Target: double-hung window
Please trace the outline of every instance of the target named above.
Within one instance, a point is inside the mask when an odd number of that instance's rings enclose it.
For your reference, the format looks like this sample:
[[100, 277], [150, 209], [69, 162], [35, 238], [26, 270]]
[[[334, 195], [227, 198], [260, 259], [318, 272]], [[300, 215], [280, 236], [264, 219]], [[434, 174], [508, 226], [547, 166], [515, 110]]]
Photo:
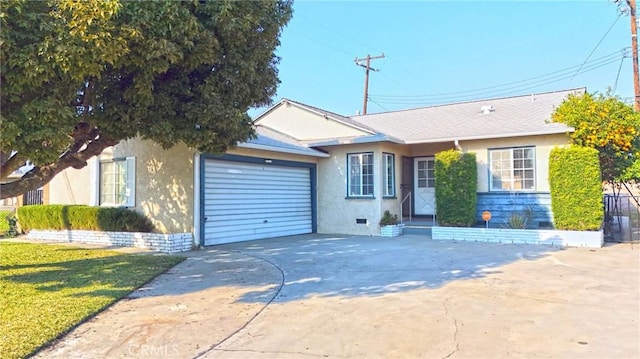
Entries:
[[383, 165], [384, 173], [383, 182], [383, 197], [395, 197], [395, 158], [394, 154], [387, 153], [383, 153]]
[[490, 150], [490, 189], [493, 191], [524, 191], [535, 190], [535, 147], [522, 147], [520, 148], [511, 148]]
[[373, 157], [373, 153], [359, 153], [355, 154], [348, 154], [347, 158], [348, 172], [347, 187], [348, 197], [373, 197], [374, 193]]
[[99, 162], [99, 204], [106, 206], [118, 206], [135, 207], [135, 157], [130, 157], [126, 158], [117, 158]]

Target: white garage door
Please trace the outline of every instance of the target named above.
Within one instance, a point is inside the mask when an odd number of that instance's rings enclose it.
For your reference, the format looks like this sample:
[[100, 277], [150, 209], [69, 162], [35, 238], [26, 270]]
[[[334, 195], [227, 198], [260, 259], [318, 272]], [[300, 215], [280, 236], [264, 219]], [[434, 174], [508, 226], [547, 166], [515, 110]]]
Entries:
[[312, 232], [312, 213], [310, 172], [309, 168], [289, 167], [216, 160], [206, 160], [204, 172], [204, 244], [209, 245], [310, 233]]

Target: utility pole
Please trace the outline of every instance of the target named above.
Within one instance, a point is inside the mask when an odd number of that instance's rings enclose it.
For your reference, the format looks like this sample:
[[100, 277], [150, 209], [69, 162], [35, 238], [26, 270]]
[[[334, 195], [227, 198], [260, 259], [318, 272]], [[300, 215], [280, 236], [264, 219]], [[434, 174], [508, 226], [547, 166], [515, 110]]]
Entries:
[[[364, 58], [360, 59], [356, 58], [355, 61], [356, 65], [365, 68], [365, 77], [364, 92], [363, 109], [362, 114], [366, 116], [367, 110], [368, 94], [369, 70], [379, 71], [370, 67], [370, 61], [376, 59], [385, 58], [384, 54], [380, 54], [382, 55], [372, 57], [368, 55]], [[365, 64], [361, 63], [365, 61]]]
[[638, 45], [637, 32], [636, 9], [636, 0], [626, 0], [629, 7], [631, 26], [632, 52], [633, 69], [634, 83], [634, 106], [636, 111], [640, 113], [640, 80], [638, 64]]

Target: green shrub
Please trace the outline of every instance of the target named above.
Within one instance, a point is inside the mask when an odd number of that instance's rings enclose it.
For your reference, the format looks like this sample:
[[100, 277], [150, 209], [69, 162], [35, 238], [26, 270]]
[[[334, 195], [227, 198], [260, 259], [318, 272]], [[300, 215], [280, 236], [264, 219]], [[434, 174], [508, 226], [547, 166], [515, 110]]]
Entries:
[[30, 229], [53, 230], [62, 230], [66, 229], [83, 230], [112, 231], [137, 232], [149, 232], [153, 231], [153, 226], [148, 218], [137, 212], [124, 208], [96, 207], [77, 205], [36, 205], [32, 206], [26, 206], [18, 208], [18, 216], [20, 225], [23, 231], [29, 231]]
[[12, 215], [13, 211], [4, 210], [0, 210], [0, 235], [3, 235], [10, 231], [10, 227], [9, 219]]
[[153, 226], [148, 218], [134, 211], [121, 209], [122, 208], [101, 208], [97, 213], [97, 221], [99, 226], [102, 230], [109, 231], [141, 232], [150, 232], [153, 230]]
[[502, 226], [502, 228], [509, 229], [525, 229], [529, 228], [529, 226], [533, 217], [533, 208], [530, 206], [521, 211], [512, 211], [507, 218], [506, 222]]
[[396, 225], [398, 222], [398, 216], [394, 214], [394, 215], [391, 214], [389, 210], [386, 210], [383, 215], [379, 223], [381, 227], [389, 225]]
[[603, 220], [602, 197], [602, 187], [598, 150], [574, 145], [566, 148], [555, 148], [550, 152], [549, 167], [549, 179], [555, 228], [565, 230], [599, 230]]
[[458, 227], [471, 226], [476, 220], [477, 194], [477, 167], [475, 154], [469, 153], [464, 153], [454, 150], [446, 150], [435, 155], [435, 180], [436, 208], [438, 221], [441, 225]]

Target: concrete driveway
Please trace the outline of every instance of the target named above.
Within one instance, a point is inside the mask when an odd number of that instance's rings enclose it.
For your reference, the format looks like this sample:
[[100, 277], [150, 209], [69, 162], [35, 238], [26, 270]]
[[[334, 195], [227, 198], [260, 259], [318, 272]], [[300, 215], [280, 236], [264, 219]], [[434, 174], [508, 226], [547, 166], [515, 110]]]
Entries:
[[640, 253], [638, 245], [618, 244], [599, 249], [561, 248], [527, 245], [498, 245], [483, 243], [435, 242], [413, 234], [395, 238], [307, 235], [218, 246], [188, 253], [189, 259], [70, 333], [55, 345], [40, 352], [39, 357], [91, 358], [116, 357], [183, 358], [290, 358], [313, 357], [346, 358], [464, 358], [527, 357], [640, 358]]

